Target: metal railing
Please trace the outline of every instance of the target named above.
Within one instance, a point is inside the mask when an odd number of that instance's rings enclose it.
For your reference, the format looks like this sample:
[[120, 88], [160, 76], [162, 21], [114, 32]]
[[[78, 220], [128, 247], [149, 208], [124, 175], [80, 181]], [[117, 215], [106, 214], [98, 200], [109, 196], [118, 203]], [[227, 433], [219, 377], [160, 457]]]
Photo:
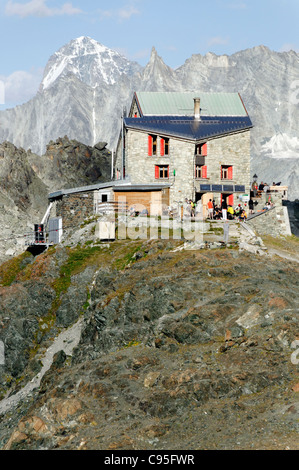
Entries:
[[111, 201], [108, 201], [104, 202], [99, 202], [95, 203], [95, 214], [104, 214], [125, 213], [128, 211], [128, 203], [126, 202]]
[[42, 233], [39, 231], [31, 231], [33, 232], [29, 232], [24, 235], [24, 243], [26, 246], [41, 245], [48, 245], [48, 238], [46, 234]]
[[62, 228], [59, 228], [46, 231], [43, 225], [37, 225], [33, 231], [24, 234], [24, 242], [25, 246], [38, 246], [36, 245], [44, 246], [48, 246], [59, 243], [62, 233]]

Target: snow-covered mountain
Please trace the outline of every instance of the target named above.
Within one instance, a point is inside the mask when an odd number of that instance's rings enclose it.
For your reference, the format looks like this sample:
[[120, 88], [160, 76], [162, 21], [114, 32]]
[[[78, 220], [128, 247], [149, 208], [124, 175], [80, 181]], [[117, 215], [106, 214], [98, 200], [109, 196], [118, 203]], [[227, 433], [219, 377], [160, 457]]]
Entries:
[[113, 85], [119, 78], [123, 74], [130, 76], [142, 69], [140, 65], [135, 62], [131, 62], [117, 52], [108, 48], [89, 37], [79, 37], [55, 52], [49, 60], [45, 69], [43, 79], [40, 87], [40, 91], [47, 89], [60, 77], [65, 76], [70, 73], [75, 75], [82, 82], [92, 87], [101, 86], [103, 82], [108, 85]]
[[289, 199], [299, 198], [299, 79], [299, 55], [293, 51], [277, 53], [262, 45], [230, 55], [218, 56], [210, 52], [204, 56], [196, 54], [175, 70], [167, 66], [153, 47], [148, 65], [144, 68], [90, 38], [82, 37], [70, 42], [51, 57], [46, 67], [39, 91], [35, 97], [23, 105], [0, 112], [0, 142], [7, 140], [24, 149], [30, 148], [42, 156], [48, 142], [64, 135], [88, 145], [93, 145], [99, 141], [106, 141], [111, 151], [115, 148], [120, 129], [123, 107], [129, 108], [134, 91], [172, 91], [217, 92], [239, 92], [243, 100], [254, 125], [252, 133], [252, 174], [256, 173], [264, 182], [280, 181], [290, 186]]

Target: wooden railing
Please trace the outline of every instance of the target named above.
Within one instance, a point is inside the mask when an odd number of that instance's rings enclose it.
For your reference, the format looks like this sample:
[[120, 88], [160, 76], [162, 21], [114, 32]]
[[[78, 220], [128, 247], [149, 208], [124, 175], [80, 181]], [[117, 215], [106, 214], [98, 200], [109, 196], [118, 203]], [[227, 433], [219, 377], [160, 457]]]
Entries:
[[264, 194], [277, 193], [281, 193], [283, 198], [286, 199], [287, 199], [288, 193], [288, 186], [272, 185], [274, 186], [269, 186], [267, 192], [266, 192], [263, 190], [258, 190], [257, 193], [257, 197], [261, 197]]
[[288, 186], [287, 186], [273, 185], [275, 186], [270, 186], [270, 192], [278, 192], [282, 193], [282, 196], [287, 199], [288, 191]]

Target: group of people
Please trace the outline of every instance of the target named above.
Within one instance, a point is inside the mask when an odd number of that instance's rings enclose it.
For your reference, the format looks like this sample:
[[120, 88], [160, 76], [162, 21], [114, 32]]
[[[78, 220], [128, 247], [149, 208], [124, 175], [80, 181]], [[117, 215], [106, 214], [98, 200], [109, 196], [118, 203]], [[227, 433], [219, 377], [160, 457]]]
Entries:
[[235, 208], [228, 204], [224, 198], [221, 205], [217, 205], [214, 200], [210, 199], [207, 205], [208, 211], [208, 219], [215, 220], [232, 220], [237, 219], [240, 221], [245, 221], [248, 216], [246, 210], [248, 209], [246, 203], [244, 208], [239, 203]]
[[[255, 207], [258, 203], [251, 198], [249, 199], [248, 204], [245, 202], [243, 206], [241, 203], [234, 207], [228, 204], [225, 198], [221, 201], [221, 204], [217, 205], [214, 200], [210, 199], [207, 204], [207, 218], [211, 220], [233, 220], [246, 221], [249, 215], [253, 214]], [[194, 218], [198, 212], [202, 209], [202, 203], [200, 200], [197, 204], [191, 200], [186, 198], [185, 201], [185, 213]], [[270, 200], [269, 200], [263, 210], [269, 210], [273, 205]]]
[[[252, 189], [254, 197], [255, 197], [262, 192], [266, 193], [269, 192], [270, 192], [270, 187], [268, 183], [261, 181], [262, 182], [258, 185], [256, 181], [255, 180], [252, 184]], [[274, 182], [273, 181], [272, 186], [280, 186], [281, 184], [281, 182], [276, 183]]]

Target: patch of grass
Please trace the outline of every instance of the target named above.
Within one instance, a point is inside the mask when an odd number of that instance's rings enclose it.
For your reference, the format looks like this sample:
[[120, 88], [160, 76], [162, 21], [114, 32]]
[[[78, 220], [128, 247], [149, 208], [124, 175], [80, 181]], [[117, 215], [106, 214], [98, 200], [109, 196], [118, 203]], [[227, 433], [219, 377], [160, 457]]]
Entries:
[[29, 252], [25, 251], [24, 253], [5, 262], [0, 266], [0, 283], [3, 286], [10, 286], [16, 279], [19, 274], [27, 265], [26, 260], [32, 256]]
[[30, 280], [38, 280], [45, 276], [47, 272], [51, 269], [51, 262], [50, 264], [51, 256], [56, 252], [56, 247], [52, 247], [40, 255], [34, 258], [34, 262], [28, 265], [22, 270], [20, 272], [17, 277], [17, 280], [23, 282]]
[[114, 262], [112, 266], [118, 270], [123, 270], [127, 266], [133, 262], [135, 262], [134, 254], [141, 250], [140, 249], [142, 245], [142, 242], [136, 242], [138, 243], [133, 243], [133, 245], [129, 247], [128, 247], [127, 243], [124, 247], [124, 251], [120, 253], [120, 257], [118, 257]]
[[123, 348], [125, 349], [127, 348], [139, 346], [142, 343], [139, 341], [133, 340], [129, 342], [130, 343], [125, 344]]
[[60, 277], [53, 282], [53, 287], [56, 293], [57, 300], [59, 300], [61, 294], [67, 291], [71, 283], [71, 277], [76, 274], [82, 271], [87, 265], [91, 265], [95, 264], [98, 260], [99, 255], [102, 251], [102, 248], [99, 246], [88, 246], [90, 245], [82, 246], [78, 245], [75, 249], [69, 249], [69, 256], [66, 262], [61, 266], [60, 271]]
[[263, 241], [265, 245], [270, 247], [283, 250], [288, 252], [289, 253], [299, 254], [299, 237], [293, 235], [282, 237], [274, 237], [270, 235], [264, 235], [266, 236], [262, 236]]
[[210, 223], [209, 232], [213, 232], [215, 235], [219, 235], [223, 234], [223, 228], [215, 226], [214, 227], [212, 223]]

